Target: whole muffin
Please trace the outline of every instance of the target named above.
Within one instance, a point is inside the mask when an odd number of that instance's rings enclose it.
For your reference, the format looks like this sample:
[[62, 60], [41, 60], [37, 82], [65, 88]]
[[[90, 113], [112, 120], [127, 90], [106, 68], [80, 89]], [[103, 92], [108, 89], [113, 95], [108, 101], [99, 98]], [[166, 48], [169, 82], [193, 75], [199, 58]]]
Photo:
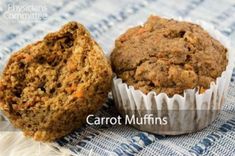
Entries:
[[228, 62], [226, 55], [227, 49], [222, 44], [212, 37], [198, 25], [186, 22], [181, 22], [171, 19], [167, 19], [154, 16], [150, 16], [146, 23], [142, 26], [137, 26], [130, 29], [118, 38], [115, 43], [115, 48], [111, 55], [112, 65], [114, 72], [116, 72], [118, 78], [120, 78], [129, 85], [134, 86], [135, 89], [138, 89], [147, 94], [148, 92], [153, 91], [157, 93], [165, 93], [169, 96], [173, 96], [175, 94], [183, 94], [185, 89], [200, 88], [200, 93], [211, 86], [209, 84], [217, 79], [225, 69]]
[[30, 136], [37, 140], [46, 141], [52, 141], [65, 135], [78, 128], [85, 122], [87, 115], [94, 113], [101, 107], [105, 100], [110, 89], [112, 74], [111, 66], [105, 57], [101, 48], [91, 37], [88, 31], [80, 24], [76, 22], [70, 22], [63, 26], [59, 31], [46, 35], [43, 40], [27, 46], [12, 55], [0, 79], [0, 106], [4, 113], [16, 127], [22, 130], [28, 136]]

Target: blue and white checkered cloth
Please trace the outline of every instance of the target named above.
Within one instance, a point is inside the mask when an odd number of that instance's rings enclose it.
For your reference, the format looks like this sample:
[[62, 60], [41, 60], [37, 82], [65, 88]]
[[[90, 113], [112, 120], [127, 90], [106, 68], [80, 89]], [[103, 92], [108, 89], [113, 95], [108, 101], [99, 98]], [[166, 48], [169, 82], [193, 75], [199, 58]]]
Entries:
[[[186, 18], [188, 17], [194, 20], [203, 20], [212, 24], [232, 41], [235, 46], [235, 1], [231, 0], [167, 0], [101, 0], [72, 0], [68, 1], [64, 0], [58, 1], [31, 0], [25, 1], [1, 0], [0, 5], [0, 70], [1, 70], [12, 52], [22, 47], [28, 43], [35, 41], [43, 37], [47, 33], [56, 30], [62, 25], [69, 21], [74, 20], [83, 23], [90, 31], [93, 36], [102, 47], [108, 56], [114, 44], [114, 40], [131, 25], [135, 25], [144, 22], [150, 14], [155, 14], [161, 16], [176, 17], [180, 16]], [[169, 155], [206, 155], [231, 156], [235, 155], [235, 75], [233, 75], [224, 107], [216, 121], [207, 128], [199, 132], [191, 134], [178, 136], [164, 136], [151, 134], [139, 131], [129, 126], [121, 125], [85, 126], [54, 143], [55, 146], [62, 150], [66, 148], [70, 150], [72, 155], [115, 155], [119, 156], [126, 155], [130, 156], [137, 155], [160, 155], [164, 156]], [[111, 116], [118, 115], [114, 108], [113, 100], [110, 98], [97, 115], [104, 116]], [[26, 16], [18, 16], [23, 14]]]

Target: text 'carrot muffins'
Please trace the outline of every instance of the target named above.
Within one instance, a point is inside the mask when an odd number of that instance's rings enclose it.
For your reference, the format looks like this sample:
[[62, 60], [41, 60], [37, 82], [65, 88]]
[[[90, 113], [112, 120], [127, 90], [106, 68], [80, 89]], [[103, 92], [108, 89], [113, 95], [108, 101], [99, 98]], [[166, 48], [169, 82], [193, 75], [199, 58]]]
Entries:
[[61, 137], [81, 126], [85, 122], [87, 114], [95, 113], [102, 105], [105, 100], [110, 89], [112, 74], [111, 68], [101, 49], [91, 37], [89, 33], [81, 24], [74, 22], [70, 22], [64, 26], [57, 32], [51, 33], [45, 36], [43, 40], [33, 44], [29, 45], [12, 55], [1, 77], [0, 84], [0, 106], [4, 113], [16, 127], [22, 129], [26, 136], [30, 136], [37, 140], [46, 141], [51, 141]]
[[[113, 95], [118, 108], [123, 115], [133, 115], [140, 116], [148, 113], [152, 113], [156, 115], [167, 116], [169, 120], [167, 125], [162, 126], [156, 125], [133, 125], [140, 129], [155, 133], [168, 134], [180, 134], [192, 132], [203, 128], [214, 120], [218, 111], [210, 111], [214, 114], [208, 114], [208, 110], [219, 110], [223, 103], [223, 99], [227, 89], [231, 75], [232, 69], [229, 57], [228, 47], [222, 44], [227, 44], [227, 40], [212, 27], [202, 22], [195, 24], [189, 22], [150, 16], [146, 23], [141, 26], [137, 26], [129, 29], [116, 40], [114, 49], [111, 55], [112, 67], [117, 76], [113, 81]], [[204, 111], [204, 115], [198, 115]]]

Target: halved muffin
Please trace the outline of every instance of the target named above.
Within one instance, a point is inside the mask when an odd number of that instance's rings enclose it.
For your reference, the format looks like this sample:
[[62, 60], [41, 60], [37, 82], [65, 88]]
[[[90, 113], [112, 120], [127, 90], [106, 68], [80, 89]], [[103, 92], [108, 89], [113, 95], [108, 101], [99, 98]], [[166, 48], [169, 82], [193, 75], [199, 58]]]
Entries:
[[20, 129], [28, 136], [30, 136], [37, 140], [46, 141], [52, 141], [65, 135], [78, 128], [85, 122], [87, 115], [94, 113], [101, 107], [105, 100], [109, 91], [112, 77], [112, 72], [111, 67], [102, 50], [98, 44], [92, 39], [89, 33], [84, 26], [76, 22], [70, 22], [63, 26], [59, 31], [46, 35], [43, 40], [37, 42], [29, 45], [15, 53], [11, 57], [0, 79], [0, 106], [4, 113], [16, 127]]

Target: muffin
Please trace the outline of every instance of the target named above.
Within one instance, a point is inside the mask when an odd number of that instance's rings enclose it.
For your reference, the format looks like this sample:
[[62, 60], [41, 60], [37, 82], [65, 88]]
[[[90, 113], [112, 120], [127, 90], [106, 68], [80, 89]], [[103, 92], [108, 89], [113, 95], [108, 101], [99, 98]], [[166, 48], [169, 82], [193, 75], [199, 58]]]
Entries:
[[[122, 114], [137, 115], [149, 113], [153, 113], [158, 114], [164, 111], [169, 120], [167, 125], [162, 126], [150, 125], [145, 126], [141, 125], [134, 125], [141, 129], [156, 133], [167, 134], [181, 134], [195, 131], [203, 128], [213, 121], [218, 111], [223, 104], [223, 100], [231, 75], [231, 69], [227, 69], [229, 63], [228, 50], [222, 43], [213, 37], [199, 25], [184, 21], [179, 21], [172, 19], [161, 18], [156, 16], [150, 16], [147, 21], [143, 25], [134, 27], [129, 29], [116, 40], [114, 49], [111, 55], [112, 67], [117, 76], [113, 81], [113, 90], [114, 98], [118, 108]], [[209, 109], [214, 109], [213, 114], [209, 114], [204, 116], [199, 115], [197, 110], [201, 111], [200, 113], [205, 113]], [[177, 116], [184, 113], [188, 114], [187, 118]], [[205, 117], [204, 123], [199, 121]], [[215, 37], [217, 37], [217, 31], [211, 30], [216, 33]], [[208, 115], [214, 116], [208, 118]], [[192, 126], [186, 126], [187, 123]], [[206, 28], [208, 24], [204, 24]]]
[[108, 61], [105, 57], [101, 48], [91, 37], [89, 33], [84, 26], [76, 22], [70, 22], [63, 26], [59, 31], [47, 34], [44, 39], [33, 44], [28, 45], [11, 56], [0, 79], [0, 107], [4, 113], [9, 119], [12, 124], [23, 131], [25, 135], [40, 141], [53, 141], [71, 132], [85, 123], [87, 115], [94, 113], [100, 108], [105, 101], [108, 93], [111, 88], [112, 72], [111, 67]]

